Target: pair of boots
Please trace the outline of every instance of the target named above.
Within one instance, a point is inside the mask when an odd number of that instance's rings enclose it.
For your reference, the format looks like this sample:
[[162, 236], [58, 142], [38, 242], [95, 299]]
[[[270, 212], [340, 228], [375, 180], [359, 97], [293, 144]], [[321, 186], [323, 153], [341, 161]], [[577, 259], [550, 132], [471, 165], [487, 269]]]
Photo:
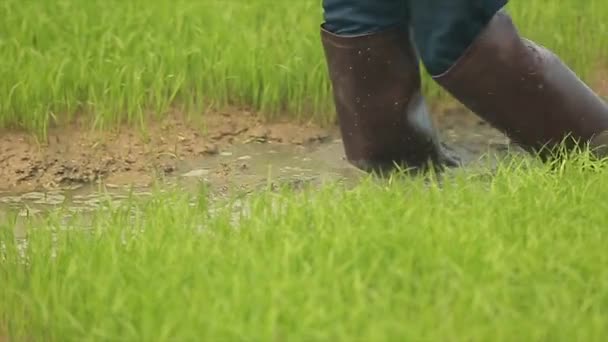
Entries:
[[[532, 152], [548, 151], [564, 142], [570, 147], [589, 143], [592, 148], [605, 146], [608, 140], [608, 106], [550, 51], [520, 36], [511, 19], [505, 12], [499, 10], [460, 57], [446, 72], [432, 76], [436, 82], [459, 101], [479, 116], [504, 133], [515, 143]], [[418, 58], [410, 42], [409, 32], [397, 28], [386, 31], [356, 36], [340, 36], [321, 29], [322, 40], [327, 60], [345, 153], [350, 163], [366, 171], [386, 171], [398, 166], [409, 168], [425, 168], [431, 164], [435, 166], [457, 166], [458, 160], [447, 155], [441, 145], [431, 120], [422, 94]]]

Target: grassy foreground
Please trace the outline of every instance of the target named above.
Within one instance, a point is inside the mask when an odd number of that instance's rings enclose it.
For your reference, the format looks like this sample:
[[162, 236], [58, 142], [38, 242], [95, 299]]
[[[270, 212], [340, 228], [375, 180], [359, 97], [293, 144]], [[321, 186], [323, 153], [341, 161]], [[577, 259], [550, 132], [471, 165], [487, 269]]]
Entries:
[[[166, 0], [94, 1], [76, 0], [46, 1], [3, 0], [0, 6], [0, 127], [17, 126], [44, 133], [49, 124], [65, 122], [77, 114], [86, 114], [95, 126], [101, 128], [122, 121], [145, 125], [151, 114], [164, 115], [171, 106], [190, 113], [199, 113], [207, 108], [231, 104], [251, 107], [271, 117], [282, 113], [293, 117], [326, 122], [332, 118], [331, 100], [318, 29], [321, 19], [321, 6], [318, 0], [281, 1], [259, 0]], [[594, 74], [590, 71], [608, 56], [608, 45], [603, 43], [608, 32], [608, 2], [601, 0], [541, 0], [522, 3], [513, 1], [509, 8], [523, 34], [553, 49], [586, 80], [592, 82]], [[428, 98], [437, 100], [444, 94], [425, 77]]]
[[[268, 192], [228, 203], [223, 209], [213, 211], [204, 193], [194, 197], [181, 193], [159, 194], [149, 201], [133, 201], [90, 218], [80, 217], [65, 223], [58, 216], [32, 225], [24, 260], [11, 234], [10, 224], [0, 227], [0, 329], [15, 340], [239, 341], [383, 341], [387, 340], [472, 341], [602, 341], [608, 334], [608, 236], [607, 213], [608, 173], [605, 167], [583, 161], [570, 161], [551, 170], [544, 166], [515, 164], [501, 167], [492, 177], [462, 173], [441, 185], [418, 178], [397, 178], [389, 182], [366, 181], [351, 190], [331, 184], [319, 190]], [[82, 231], [80, 227], [92, 224], [92, 230]]]

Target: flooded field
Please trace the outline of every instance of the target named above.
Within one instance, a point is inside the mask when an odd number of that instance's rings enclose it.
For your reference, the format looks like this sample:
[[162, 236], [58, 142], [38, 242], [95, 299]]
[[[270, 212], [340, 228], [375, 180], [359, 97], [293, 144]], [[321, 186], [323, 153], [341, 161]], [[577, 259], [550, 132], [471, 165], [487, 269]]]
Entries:
[[[0, 333], [15, 341], [42, 340], [232, 341], [237, 340], [271, 341], [397, 340], [414, 335], [428, 341], [473, 340], [531, 340], [570, 341], [602, 341], [605, 334], [608, 265], [605, 196], [608, 189], [607, 169], [575, 161], [556, 171], [539, 164], [528, 167], [498, 165], [493, 177], [475, 177], [476, 172], [455, 172], [452, 181], [437, 185], [416, 177], [401, 177], [388, 182], [361, 177], [340, 159], [340, 144], [334, 140], [314, 146], [298, 147], [273, 144], [244, 144], [225, 149], [216, 156], [183, 162], [174, 176], [164, 178], [160, 190], [142, 186], [132, 193], [110, 184], [86, 187], [72, 190], [3, 194], [11, 224], [0, 222]], [[267, 180], [302, 190], [294, 191], [253, 191], [268, 188]], [[338, 179], [354, 182], [356, 186], [335, 185], [316, 187], [321, 181]], [[29, 207], [42, 211], [35, 215], [14, 217], [15, 211]], [[210, 183], [212, 194], [200, 192], [193, 197], [202, 182]], [[471, 152], [467, 168], [476, 168], [478, 154]], [[247, 195], [221, 198], [235, 190]]]
[[[5, 0], [0, 3], [0, 255], [0, 342], [27, 341], [558, 341], [605, 341], [608, 334], [608, 234], [607, 223], [608, 163], [585, 155], [543, 163], [525, 156], [502, 135], [464, 109], [421, 67], [422, 92], [449, 152], [461, 159], [462, 166], [437, 175], [372, 178], [346, 163], [336, 120], [334, 98], [319, 32], [323, 12], [319, 0], [287, 1], [213, 0], [93, 1], [63, 0], [58, 2]], [[601, 96], [608, 97], [608, 44], [602, 43], [608, 35], [607, 0], [562, 0], [556, 1], [509, 2], [506, 9], [522, 35], [550, 49]]]
[[[149, 196], [152, 187], [178, 187], [187, 192], [197, 188], [203, 182], [213, 194], [219, 196], [237, 192], [249, 192], [273, 186], [291, 185], [296, 188], [306, 185], [319, 185], [325, 182], [343, 181], [355, 183], [364, 174], [347, 163], [344, 158], [342, 143], [336, 130], [311, 130], [315, 133], [307, 133], [296, 142], [287, 137], [298, 129], [291, 127], [283, 138], [277, 138], [278, 133], [270, 133], [275, 137], [268, 139], [268, 134], [253, 133], [239, 140], [226, 141], [213, 153], [171, 159], [171, 172], [161, 173], [156, 178], [152, 178], [153, 171], [127, 172], [118, 172], [88, 183], [78, 182], [45, 190], [25, 191], [13, 191], [7, 190], [0, 192], [0, 212], [18, 212], [20, 216], [34, 215], [50, 210], [61, 208], [70, 212], [84, 212], [98, 209], [101, 203], [108, 200], [119, 203], [130, 195], [139, 196]], [[486, 167], [489, 157], [504, 155], [509, 147], [507, 138], [470, 114], [462, 111], [444, 113], [438, 120], [444, 142], [451, 152], [460, 158], [464, 167], [473, 168], [481, 166]], [[248, 132], [265, 130], [261, 125], [253, 128], [229, 126], [237, 131]], [[211, 132], [209, 136], [239, 136], [234, 134]], [[307, 137], [312, 134], [324, 137], [320, 140]], [[192, 141], [192, 145], [207, 144], [203, 138], [202, 142]], [[266, 130], [273, 131], [272, 126]]]

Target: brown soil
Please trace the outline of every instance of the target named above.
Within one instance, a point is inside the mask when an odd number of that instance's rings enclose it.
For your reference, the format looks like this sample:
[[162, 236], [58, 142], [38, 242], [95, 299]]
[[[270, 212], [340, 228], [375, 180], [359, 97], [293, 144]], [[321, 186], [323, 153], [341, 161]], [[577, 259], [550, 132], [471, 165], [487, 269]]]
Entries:
[[0, 324], [0, 342], [8, 342], [9, 340], [7, 332], [8, 330], [5, 324], [1, 323]]
[[608, 68], [601, 68], [599, 72], [597, 77], [597, 81], [593, 88], [597, 90], [600, 96], [604, 97], [608, 99]]
[[180, 161], [189, 158], [217, 154], [229, 144], [255, 141], [294, 144], [307, 144], [324, 140], [336, 132], [314, 126], [285, 123], [263, 123], [252, 112], [242, 111], [222, 112], [207, 114], [204, 121], [205, 129], [196, 128], [178, 115], [171, 115], [161, 122], [150, 124], [145, 134], [125, 127], [114, 132], [93, 132], [81, 124], [73, 124], [69, 128], [51, 129], [46, 142], [41, 143], [29, 134], [9, 131], [0, 132], [0, 190], [25, 191], [62, 187], [94, 182], [102, 179], [117, 185], [133, 184], [139, 186], [149, 185], [155, 177], [174, 173]]

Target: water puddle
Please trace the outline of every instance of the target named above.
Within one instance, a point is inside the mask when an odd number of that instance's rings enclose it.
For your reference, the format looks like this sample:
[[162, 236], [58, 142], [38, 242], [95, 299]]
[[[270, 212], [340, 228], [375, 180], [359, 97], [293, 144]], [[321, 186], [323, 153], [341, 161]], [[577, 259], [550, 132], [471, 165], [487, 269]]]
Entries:
[[[347, 163], [344, 157], [342, 141], [336, 140], [315, 144], [310, 146], [289, 144], [253, 143], [234, 145], [214, 156], [207, 156], [180, 162], [174, 176], [159, 180], [161, 186], [177, 186], [186, 191], [197, 191], [200, 185], [204, 183], [214, 196], [223, 196], [237, 191], [246, 193], [270, 187], [289, 186], [297, 189], [308, 186], [319, 186], [324, 183], [337, 181], [355, 184], [364, 174]], [[72, 187], [44, 192], [14, 193], [0, 191], [0, 220], [4, 219], [9, 213], [16, 214], [20, 217], [30, 217], [60, 208], [70, 213], [96, 211], [106, 203], [118, 204], [132, 196], [143, 197], [151, 195], [151, 188], [141, 187], [122, 187], [108, 183]], [[445, 141], [462, 160], [466, 168], [474, 168], [482, 160], [484, 155], [505, 154], [508, 146], [505, 137], [486, 127], [456, 122], [443, 127]]]
[[[255, 191], [286, 186], [293, 189], [321, 186], [325, 182], [339, 182], [354, 186], [366, 174], [354, 168], [345, 161], [341, 139], [309, 146], [284, 144], [253, 143], [236, 145], [215, 155], [180, 162], [175, 176], [159, 180], [158, 188], [120, 186], [109, 183], [74, 186], [51, 191], [22, 193], [0, 192], [0, 224], [11, 227], [24, 257], [28, 246], [27, 227], [48, 226], [52, 229], [67, 229], [87, 232], [93, 227], [90, 213], [118, 206], [131, 198], [143, 198], [151, 196], [154, 190], [166, 191], [176, 188], [195, 195], [203, 184], [211, 196], [210, 216], [221, 210], [214, 199], [227, 197], [232, 194], [250, 193]], [[499, 136], [485, 136], [477, 132], [467, 135], [467, 141], [453, 134], [445, 139], [462, 160], [464, 169], [488, 168], [488, 160], [499, 160], [506, 152], [506, 141]], [[230, 207], [235, 225], [248, 214], [247, 202], [236, 200]], [[282, 203], [276, 203], [278, 211]], [[201, 232], [205, 232], [205, 227], [201, 226]], [[45, 221], [50, 216], [52, 221]], [[133, 212], [134, 217], [139, 213]]]

